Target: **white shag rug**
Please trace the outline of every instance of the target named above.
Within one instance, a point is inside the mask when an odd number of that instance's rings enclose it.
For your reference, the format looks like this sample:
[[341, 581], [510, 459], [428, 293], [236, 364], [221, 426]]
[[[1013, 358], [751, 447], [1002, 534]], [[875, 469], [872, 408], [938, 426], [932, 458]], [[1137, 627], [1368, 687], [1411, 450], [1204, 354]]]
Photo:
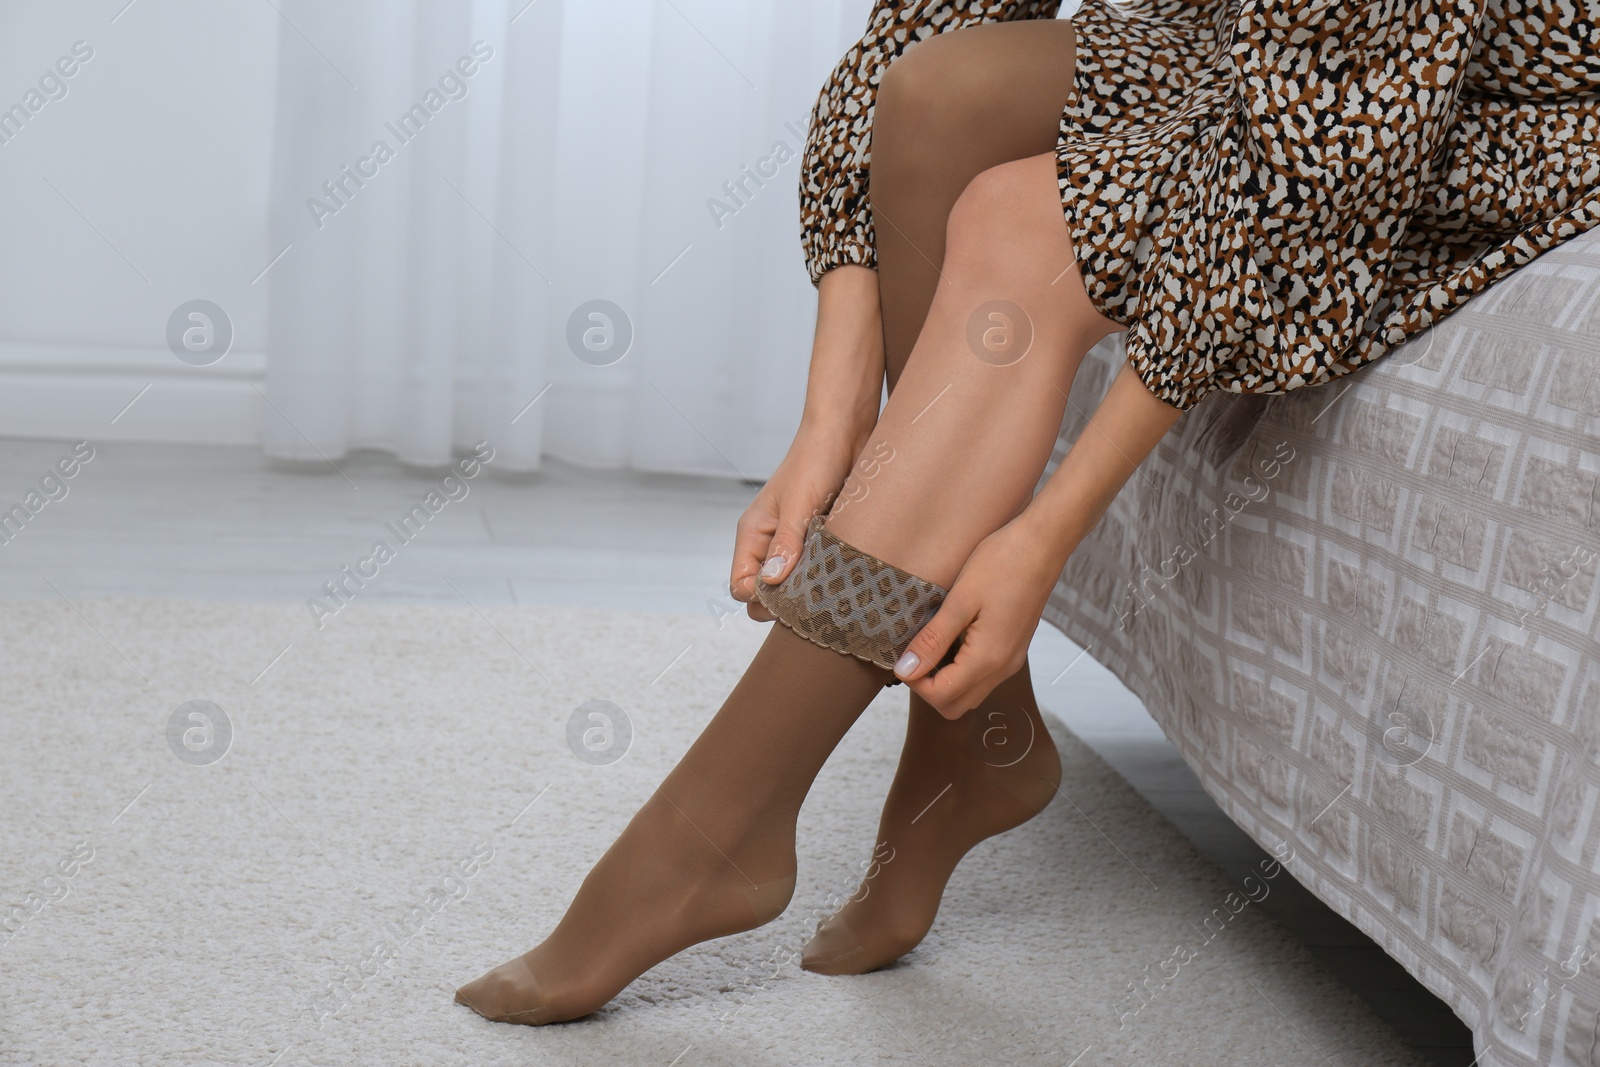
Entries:
[[[556, 921], [585, 873], [713, 713], [766, 632], [749, 621], [568, 608], [347, 607], [316, 631], [305, 608], [147, 600], [0, 604], [4, 712], [0, 742], [0, 1064], [387, 1064], [902, 1064], [1135, 1065], [1420, 1064], [1386, 1027], [1076, 739], [1052, 724], [1065, 756], [1064, 796], [1028, 825], [977, 848], [955, 874], [932, 935], [900, 964], [868, 976], [825, 978], [799, 970], [798, 953], [818, 915], [857, 884], [902, 739], [905, 690], [887, 689], [852, 732], [815, 785], [800, 822], [800, 885], [790, 911], [765, 929], [697, 947], [646, 974], [602, 1013], [577, 1023], [539, 1029], [490, 1023], [451, 1001], [454, 987], [533, 945]], [[600, 699], [624, 709], [633, 737], [622, 759], [599, 763], [606, 725], [574, 710]]]

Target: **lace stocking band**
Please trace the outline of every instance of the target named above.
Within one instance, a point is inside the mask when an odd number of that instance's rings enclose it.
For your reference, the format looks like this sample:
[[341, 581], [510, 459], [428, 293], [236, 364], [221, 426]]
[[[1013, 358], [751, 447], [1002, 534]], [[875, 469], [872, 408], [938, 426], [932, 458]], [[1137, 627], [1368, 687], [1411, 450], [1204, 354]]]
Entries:
[[[842, 541], [824, 527], [825, 515], [810, 520], [799, 559], [784, 582], [772, 585], [756, 579], [756, 597], [783, 624], [814, 643], [846, 653], [891, 670], [911, 641], [942, 604], [947, 590], [897, 568]], [[896, 678], [885, 685], [900, 684]]]

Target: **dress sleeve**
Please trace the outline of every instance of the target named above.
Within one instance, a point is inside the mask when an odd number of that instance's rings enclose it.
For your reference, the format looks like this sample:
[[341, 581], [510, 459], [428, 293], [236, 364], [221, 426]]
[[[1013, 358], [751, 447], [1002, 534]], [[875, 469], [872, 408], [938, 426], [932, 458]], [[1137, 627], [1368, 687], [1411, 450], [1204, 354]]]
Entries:
[[[1418, 0], [1386, 9], [1321, 0], [1248, 5], [1235, 24], [1225, 68], [1233, 87], [1231, 104], [1208, 135], [1201, 167], [1174, 215], [1145, 293], [1148, 313], [1128, 328], [1128, 359], [1159, 397], [1186, 409], [1215, 387], [1236, 392], [1277, 391], [1326, 382], [1355, 368], [1347, 356], [1385, 314], [1401, 246], [1426, 191], [1438, 185], [1466, 71], [1480, 28], [1482, 7], [1462, 0]], [[1276, 388], [1262, 367], [1279, 372]]]
[[843, 56], [825, 83], [813, 110], [800, 177], [802, 243], [807, 267], [814, 286], [828, 269], [847, 263], [876, 267], [872, 221], [867, 192], [874, 100], [880, 78], [892, 60], [916, 42], [946, 30], [987, 22], [1054, 18], [1061, 0], [877, 0], [864, 37]]

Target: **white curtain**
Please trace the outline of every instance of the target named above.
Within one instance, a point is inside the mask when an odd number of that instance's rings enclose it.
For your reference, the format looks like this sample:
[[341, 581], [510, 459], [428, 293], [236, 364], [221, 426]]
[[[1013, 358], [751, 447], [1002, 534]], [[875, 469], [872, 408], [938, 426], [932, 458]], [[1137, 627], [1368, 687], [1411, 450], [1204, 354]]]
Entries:
[[[437, 466], [480, 438], [496, 447], [496, 469], [531, 470], [547, 455], [595, 466], [766, 478], [781, 457], [800, 413], [815, 304], [799, 252], [796, 185], [808, 114], [823, 78], [866, 23], [868, 0], [346, 0], [276, 0], [283, 17], [274, 149], [271, 251], [267, 380], [263, 438], [269, 456], [334, 460], [353, 448], [387, 449], [409, 464]], [[573, 312], [600, 299], [623, 313], [585, 315], [569, 330]]]

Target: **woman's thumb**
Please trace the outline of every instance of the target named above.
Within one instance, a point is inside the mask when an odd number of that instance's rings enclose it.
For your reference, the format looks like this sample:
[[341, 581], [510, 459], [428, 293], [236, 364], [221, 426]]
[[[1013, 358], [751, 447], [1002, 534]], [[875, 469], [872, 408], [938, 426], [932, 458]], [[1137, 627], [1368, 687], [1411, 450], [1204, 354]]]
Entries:
[[759, 573], [759, 579], [768, 584], [777, 584], [786, 578], [798, 559], [803, 542], [808, 518], [803, 520], [792, 514], [780, 515], [777, 528], [770, 542], [767, 557]]

